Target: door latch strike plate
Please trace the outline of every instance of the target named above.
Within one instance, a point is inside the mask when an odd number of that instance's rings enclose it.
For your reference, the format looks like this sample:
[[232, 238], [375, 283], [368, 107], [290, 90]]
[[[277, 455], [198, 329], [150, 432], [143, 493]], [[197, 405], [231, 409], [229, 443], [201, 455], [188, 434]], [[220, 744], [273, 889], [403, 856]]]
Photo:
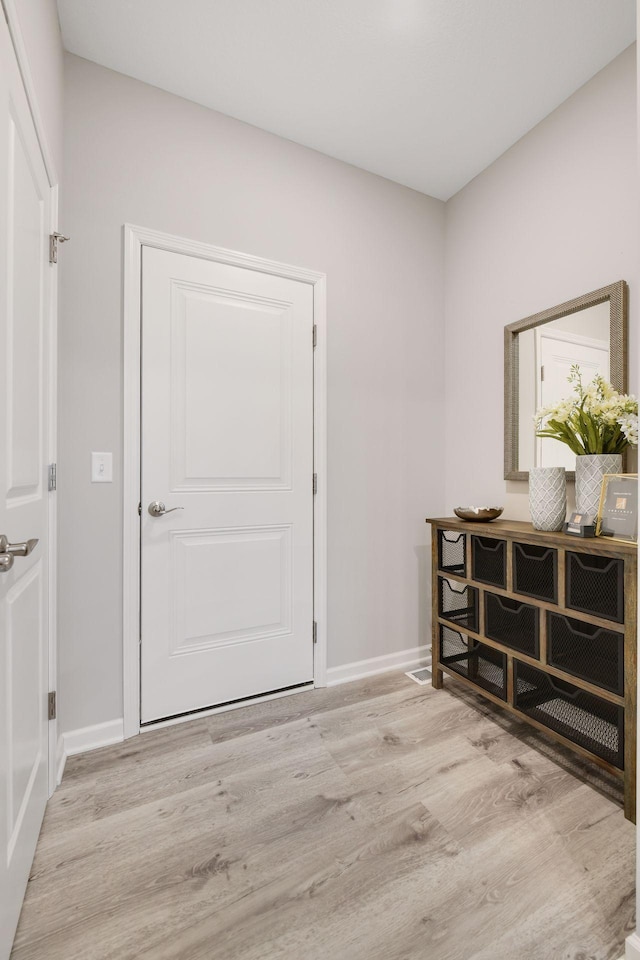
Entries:
[[56, 231], [55, 231], [49, 235], [49, 262], [53, 264], [57, 263], [58, 248], [58, 244], [61, 243], [67, 242], [70, 238]]

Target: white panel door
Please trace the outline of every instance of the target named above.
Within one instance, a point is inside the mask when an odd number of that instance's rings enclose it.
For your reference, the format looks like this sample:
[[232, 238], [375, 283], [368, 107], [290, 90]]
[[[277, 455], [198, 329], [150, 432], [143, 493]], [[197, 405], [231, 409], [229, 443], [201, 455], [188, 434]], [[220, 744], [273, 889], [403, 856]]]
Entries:
[[[572, 365], [579, 364], [583, 383], [586, 387], [597, 373], [609, 380], [609, 346], [607, 342], [602, 342], [559, 331], [551, 335], [541, 331], [538, 340], [539, 364], [540, 375], [538, 380], [539, 406], [547, 406], [569, 396], [572, 389], [568, 381]], [[568, 470], [575, 470], [575, 455], [567, 445], [551, 438], [537, 438], [537, 466], [563, 466]]]
[[[147, 722], [307, 682], [313, 679], [313, 346], [313, 293], [309, 284], [193, 257], [144, 247], [142, 268], [141, 657], [141, 720]], [[167, 508], [164, 514], [152, 516], [148, 507], [158, 500]]]
[[[48, 735], [47, 690], [48, 686], [47, 451], [47, 391], [50, 272], [47, 251], [50, 194], [49, 186], [4, 19], [0, 18], [0, 367], [1, 400], [0, 431], [0, 531], [13, 545], [36, 538], [39, 542], [28, 556], [16, 556], [10, 569], [0, 573], [0, 960], [9, 956], [47, 798], [48, 786]], [[0, 556], [0, 564], [11, 562]]]

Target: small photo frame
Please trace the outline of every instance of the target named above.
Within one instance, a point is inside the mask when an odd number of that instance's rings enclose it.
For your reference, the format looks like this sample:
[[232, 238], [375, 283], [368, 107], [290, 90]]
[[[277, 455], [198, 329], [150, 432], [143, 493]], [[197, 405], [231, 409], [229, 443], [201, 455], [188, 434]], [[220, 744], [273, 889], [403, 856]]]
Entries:
[[595, 536], [595, 519], [593, 515], [575, 511], [571, 514], [569, 519], [564, 525], [564, 532], [569, 535], [587, 538]]
[[637, 542], [638, 528], [638, 474], [606, 474], [603, 478], [596, 530], [596, 535], [626, 542]]

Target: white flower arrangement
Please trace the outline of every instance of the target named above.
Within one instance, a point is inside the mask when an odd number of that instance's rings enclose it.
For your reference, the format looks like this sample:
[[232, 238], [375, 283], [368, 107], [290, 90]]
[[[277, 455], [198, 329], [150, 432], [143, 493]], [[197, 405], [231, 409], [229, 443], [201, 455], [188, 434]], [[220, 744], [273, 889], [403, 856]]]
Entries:
[[534, 417], [537, 436], [553, 438], [568, 445], [576, 455], [619, 454], [629, 445], [638, 446], [638, 402], [635, 396], [620, 394], [598, 373], [587, 386], [583, 387], [579, 366], [575, 363], [567, 380], [573, 387], [573, 394], [557, 403], [539, 410]]

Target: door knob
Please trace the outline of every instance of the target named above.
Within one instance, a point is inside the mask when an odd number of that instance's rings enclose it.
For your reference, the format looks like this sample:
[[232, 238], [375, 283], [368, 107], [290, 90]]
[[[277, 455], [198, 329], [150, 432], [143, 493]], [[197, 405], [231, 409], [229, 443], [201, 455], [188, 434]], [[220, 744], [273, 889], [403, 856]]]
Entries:
[[177, 507], [167, 510], [164, 503], [160, 501], [152, 501], [148, 507], [148, 513], [153, 517], [159, 517], [175, 511], [184, 509], [184, 507]]
[[10, 543], [5, 535], [0, 535], [0, 572], [7, 572], [12, 568], [15, 557], [25, 557], [32, 553], [39, 540], [37, 539], [30, 539], [24, 542]]

